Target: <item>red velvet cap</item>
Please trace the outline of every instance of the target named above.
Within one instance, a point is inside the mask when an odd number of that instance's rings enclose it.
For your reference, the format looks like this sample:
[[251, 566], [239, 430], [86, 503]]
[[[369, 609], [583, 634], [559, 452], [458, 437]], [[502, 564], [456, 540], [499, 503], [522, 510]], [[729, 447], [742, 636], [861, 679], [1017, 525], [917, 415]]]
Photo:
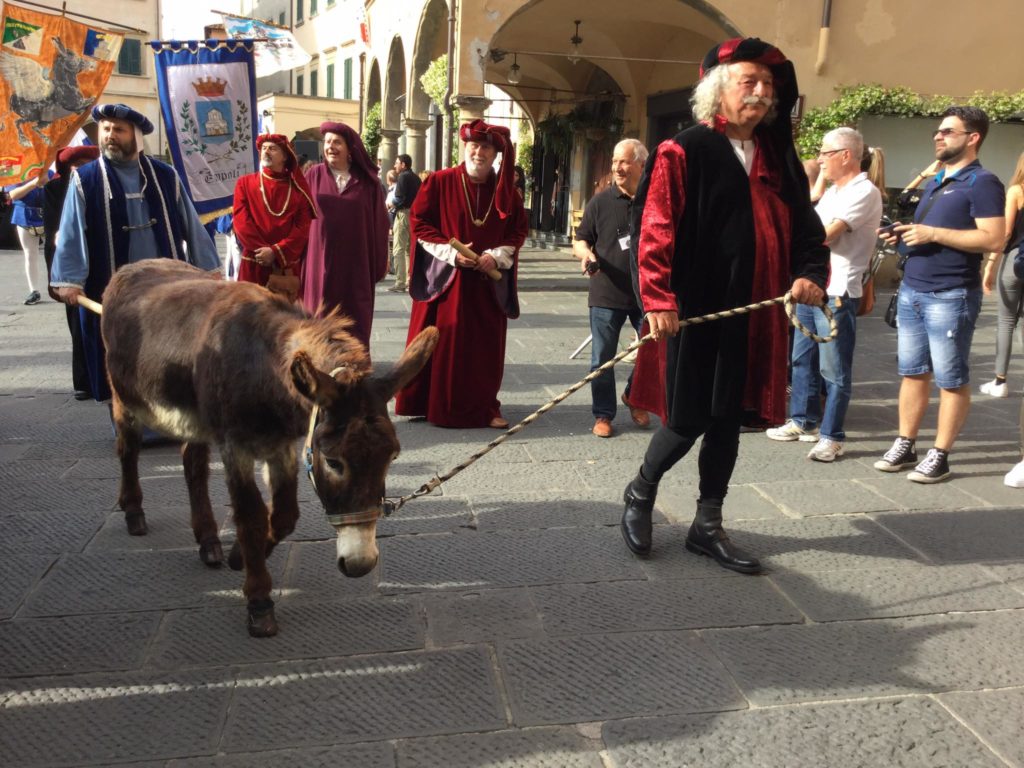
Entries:
[[99, 157], [100, 151], [98, 146], [88, 145], [81, 145], [83, 146], [65, 147], [59, 151], [56, 158], [56, 172], [59, 177], [66, 176], [70, 171], [73, 164], [95, 160]]

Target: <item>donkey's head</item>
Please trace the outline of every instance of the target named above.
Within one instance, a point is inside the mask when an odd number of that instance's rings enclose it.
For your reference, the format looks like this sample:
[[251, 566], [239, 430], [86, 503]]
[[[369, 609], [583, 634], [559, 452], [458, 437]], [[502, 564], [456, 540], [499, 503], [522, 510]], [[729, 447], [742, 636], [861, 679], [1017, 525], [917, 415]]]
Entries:
[[376, 523], [381, 514], [386, 472], [399, 451], [399, 442], [387, 411], [387, 402], [422, 369], [437, 343], [438, 330], [430, 327], [421, 332], [408, 347], [392, 369], [384, 373], [367, 375], [365, 371], [342, 366], [329, 373], [318, 370], [304, 351], [295, 352], [291, 365], [291, 376], [297, 391], [317, 406], [318, 414], [305, 458], [318, 496], [324, 506], [329, 522], [337, 529], [337, 565], [346, 576], [363, 576], [375, 567], [379, 554], [376, 542]]

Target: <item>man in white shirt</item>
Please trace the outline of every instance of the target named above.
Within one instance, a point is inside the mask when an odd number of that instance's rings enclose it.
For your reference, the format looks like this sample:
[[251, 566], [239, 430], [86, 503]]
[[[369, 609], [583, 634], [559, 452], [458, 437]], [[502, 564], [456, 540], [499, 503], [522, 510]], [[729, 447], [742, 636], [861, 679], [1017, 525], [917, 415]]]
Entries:
[[[807, 458], [830, 463], [842, 455], [845, 438], [844, 423], [852, 392], [852, 370], [856, 333], [856, 317], [863, 285], [876, 243], [876, 232], [883, 210], [881, 194], [860, 169], [864, 148], [863, 138], [855, 129], [842, 127], [824, 135], [818, 158], [822, 174], [832, 183], [815, 208], [825, 228], [827, 245], [831, 248], [831, 272], [827, 290], [830, 308], [835, 316], [840, 336], [832, 343], [819, 345], [800, 334], [795, 335], [792, 353], [792, 382], [789, 419], [783, 426], [767, 430], [767, 436], [772, 440], [817, 442]], [[798, 304], [797, 318], [821, 336], [829, 333], [827, 318], [820, 309]], [[823, 411], [820, 398], [820, 379], [825, 381], [826, 399]]]

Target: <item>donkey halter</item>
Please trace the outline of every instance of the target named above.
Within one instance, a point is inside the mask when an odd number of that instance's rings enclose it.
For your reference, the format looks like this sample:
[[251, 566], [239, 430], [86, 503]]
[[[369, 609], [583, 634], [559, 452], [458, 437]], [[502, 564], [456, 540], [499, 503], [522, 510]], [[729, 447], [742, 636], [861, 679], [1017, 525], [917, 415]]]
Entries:
[[[306, 474], [319, 498], [319, 492], [317, 486], [313, 469], [313, 451], [312, 444], [314, 432], [319, 420], [320, 412], [319, 406], [314, 402], [310, 415], [309, 424], [303, 448], [303, 458]], [[381, 516], [381, 512], [376, 509], [362, 512], [335, 514], [328, 513], [325, 508], [325, 515], [329, 523], [334, 526], [343, 525], [351, 525], [376, 521]], [[347, 364], [342, 364], [331, 371], [329, 375], [332, 380], [339, 373], [347, 368]], [[384, 506], [382, 497], [382, 506], [386, 511], [390, 506]]]

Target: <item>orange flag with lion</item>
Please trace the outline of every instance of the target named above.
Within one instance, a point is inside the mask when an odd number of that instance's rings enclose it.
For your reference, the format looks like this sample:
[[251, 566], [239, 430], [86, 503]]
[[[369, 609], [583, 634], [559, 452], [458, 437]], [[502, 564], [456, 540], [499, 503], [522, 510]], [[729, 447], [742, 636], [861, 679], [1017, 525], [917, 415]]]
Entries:
[[104, 91], [118, 56], [124, 34], [73, 21], [63, 16], [36, 11], [5, 3], [2, 7], [2, 30], [0, 34], [0, 186], [14, 184], [33, 178], [50, 166], [59, 150], [65, 146], [88, 118], [90, 110]]

